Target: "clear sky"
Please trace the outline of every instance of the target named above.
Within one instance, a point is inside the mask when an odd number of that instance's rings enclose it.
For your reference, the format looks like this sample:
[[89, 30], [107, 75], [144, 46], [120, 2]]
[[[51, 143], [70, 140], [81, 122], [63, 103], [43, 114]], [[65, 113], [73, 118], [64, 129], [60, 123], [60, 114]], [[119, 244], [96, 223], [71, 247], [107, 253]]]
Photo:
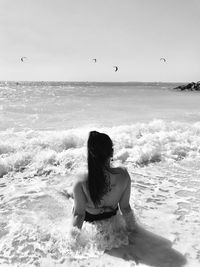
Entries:
[[[0, 80], [33, 80], [78, 81], [169, 81], [187, 82], [200, 80], [200, 0], [0, 0]], [[20, 60], [21, 56], [26, 56], [27, 60], [23, 64]], [[114, 65], [120, 66], [118, 72], [114, 72]], [[161, 56], [165, 58], [168, 62], [160, 61]], [[97, 57], [97, 63], [91, 60]]]

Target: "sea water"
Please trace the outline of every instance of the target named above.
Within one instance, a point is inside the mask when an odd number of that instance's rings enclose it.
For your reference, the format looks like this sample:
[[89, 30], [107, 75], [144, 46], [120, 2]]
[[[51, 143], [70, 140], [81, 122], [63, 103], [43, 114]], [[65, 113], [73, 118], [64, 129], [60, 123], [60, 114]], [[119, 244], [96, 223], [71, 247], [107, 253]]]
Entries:
[[43, 266], [57, 264], [65, 266], [67, 259], [98, 257], [107, 249], [129, 243], [121, 215], [116, 216], [105, 222], [94, 224], [84, 223], [79, 243], [69, 235], [71, 212], [73, 202], [70, 196], [71, 189], [76, 173], [86, 168], [86, 144], [89, 131], [94, 130], [105, 132], [112, 138], [114, 145], [114, 152], [113, 165], [121, 165], [126, 166], [130, 174], [132, 182], [132, 191], [130, 201], [139, 222], [148, 229], [172, 241], [173, 247], [187, 257], [188, 265], [196, 267], [200, 265], [200, 167], [200, 94], [196, 92], [183, 92], [172, 90], [178, 84], [156, 83], [111, 83], [15, 82], [0, 82], [0, 249], [0, 264], [6, 264], [14, 266]]

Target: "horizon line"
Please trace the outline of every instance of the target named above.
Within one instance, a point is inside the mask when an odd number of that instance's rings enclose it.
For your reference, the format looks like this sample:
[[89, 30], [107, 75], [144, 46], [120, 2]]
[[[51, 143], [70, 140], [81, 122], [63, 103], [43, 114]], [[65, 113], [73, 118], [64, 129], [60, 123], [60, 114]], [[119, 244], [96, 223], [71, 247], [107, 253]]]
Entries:
[[78, 81], [70, 80], [72, 81], [66, 80], [0, 80], [0, 83], [5, 82], [13, 82], [17, 83], [24, 82], [57, 82], [76, 83], [189, 83], [192, 81]]

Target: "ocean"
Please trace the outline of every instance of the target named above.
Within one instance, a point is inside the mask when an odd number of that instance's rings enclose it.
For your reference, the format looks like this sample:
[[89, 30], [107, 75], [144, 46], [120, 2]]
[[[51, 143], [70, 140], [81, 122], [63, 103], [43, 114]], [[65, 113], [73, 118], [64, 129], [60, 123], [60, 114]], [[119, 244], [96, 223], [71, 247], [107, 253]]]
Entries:
[[[153, 232], [168, 239], [173, 243], [173, 247], [187, 258], [187, 266], [192, 267], [200, 266], [200, 172], [199, 164], [200, 158], [200, 92], [181, 92], [172, 89], [179, 84], [169, 83], [143, 83], [139, 82], [121, 83], [63, 82], [0, 82], [0, 241], [0, 264], [13, 266], [65, 266], [68, 259], [74, 260], [101, 256], [105, 250], [119, 245], [122, 240], [126, 242], [123, 230], [117, 237], [111, 221], [101, 225], [101, 236], [99, 232], [99, 227], [85, 223], [81, 235], [81, 242], [77, 245], [69, 237], [69, 229], [72, 206], [73, 202], [69, 195], [76, 173], [86, 168], [86, 144], [89, 131], [96, 130], [109, 134], [114, 144], [114, 152], [113, 165], [122, 165], [128, 168], [132, 182], [131, 205], [134, 209], [139, 222]], [[116, 225], [123, 224], [120, 218]]]

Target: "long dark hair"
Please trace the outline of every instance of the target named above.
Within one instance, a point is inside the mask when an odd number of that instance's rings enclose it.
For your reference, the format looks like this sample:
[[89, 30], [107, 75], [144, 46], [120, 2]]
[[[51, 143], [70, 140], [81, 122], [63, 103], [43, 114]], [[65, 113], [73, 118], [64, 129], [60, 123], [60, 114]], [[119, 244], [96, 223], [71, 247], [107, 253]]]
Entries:
[[95, 206], [96, 206], [101, 203], [100, 202], [103, 196], [103, 195], [107, 193], [109, 189], [109, 183], [107, 177], [106, 179], [105, 171], [108, 167], [108, 161], [113, 155], [113, 145], [112, 141], [109, 136], [103, 133], [100, 133], [96, 131], [90, 131], [87, 145], [88, 151], [88, 159], [87, 157], [88, 165], [88, 185], [90, 196]]

